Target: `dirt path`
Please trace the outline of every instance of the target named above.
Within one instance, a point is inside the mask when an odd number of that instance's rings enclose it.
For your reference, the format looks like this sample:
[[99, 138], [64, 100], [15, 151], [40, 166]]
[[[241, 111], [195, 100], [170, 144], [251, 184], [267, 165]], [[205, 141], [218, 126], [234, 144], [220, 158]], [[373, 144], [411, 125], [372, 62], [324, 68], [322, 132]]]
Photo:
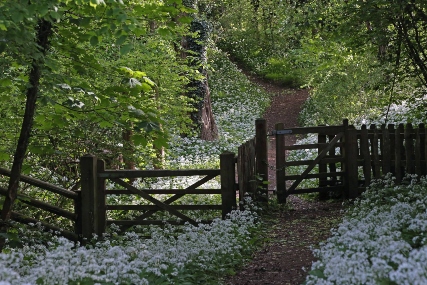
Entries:
[[[331, 203], [323, 202], [308, 202], [294, 195], [289, 197], [286, 209], [272, 212], [266, 217], [264, 226], [268, 242], [254, 256], [252, 261], [244, 266], [237, 274], [228, 278], [225, 283], [229, 285], [291, 285], [303, 283], [306, 275], [314, 259], [310, 246], [315, 246], [329, 236], [331, 228], [337, 225], [341, 218], [342, 207], [340, 202]], [[269, 133], [274, 129], [276, 123], [284, 123], [286, 129], [298, 126], [298, 115], [308, 95], [308, 90], [295, 90], [284, 88], [278, 85], [267, 82], [255, 76], [247, 74], [249, 79], [260, 86], [273, 95], [272, 102], [264, 115]], [[275, 139], [271, 135], [268, 153], [270, 190], [275, 189]], [[288, 143], [295, 143], [296, 137], [290, 136], [286, 138]]]

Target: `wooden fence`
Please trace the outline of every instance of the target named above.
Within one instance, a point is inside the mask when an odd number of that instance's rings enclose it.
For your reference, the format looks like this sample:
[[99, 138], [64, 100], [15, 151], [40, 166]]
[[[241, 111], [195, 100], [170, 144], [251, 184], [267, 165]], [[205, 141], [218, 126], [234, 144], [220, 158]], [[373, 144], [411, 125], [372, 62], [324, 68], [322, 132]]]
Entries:
[[[404, 173], [419, 175], [417, 176], [427, 175], [427, 150], [426, 129], [423, 123], [415, 128], [410, 124], [405, 125], [401, 124], [397, 126], [391, 124], [378, 126], [372, 124], [368, 128], [365, 124], [359, 130], [349, 124], [345, 119], [342, 126], [324, 126], [300, 128], [283, 129], [283, 124], [276, 124], [276, 155], [277, 191], [279, 202], [285, 202], [287, 195], [316, 192], [321, 193], [321, 197], [325, 197], [325, 193], [332, 191], [339, 192], [348, 198], [354, 198], [360, 195], [371, 182], [373, 178], [382, 178], [389, 172], [396, 177], [396, 183], [401, 183]], [[317, 144], [286, 145], [284, 137], [289, 134], [305, 136], [313, 133], [317, 135]], [[286, 151], [305, 150], [312, 150], [317, 149], [317, 157], [313, 159], [290, 161], [286, 159]], [[304, 179], [317, 179], [319, 187], [309, 188], [297, 188]], [[305, 166], [301, 173], [295, 174], [287, 174], [287, 168], [295, 166]]]
[[245, 194], [248, 194], [257, 201], [262, 202], [266, 202], [268, 199], [268, 193], [267, 184], [262, 183], [268, 180], [268, 169], [267, 146], [267, 128], [265, 119], [257, 119], [255, 123], [256, 134], [254, 138], [249, 140], [241, 145], [238, 149], [237, 162], [237, 170], [238, 182], [239, 196], [243, 198]]
[[[13, 211], [11, 217], [15, 221], [26, 224], [35, 224], [40, 223], [46, 231], [51, 231], [56, 232], [65, 237], [76, 242], [81, 234], [81, 229], [83, 222], [81, 212], [81, 191], [71, 191], [25, 175], [21, 175], [20, 181], [33, 186], [41, 190], [47, 191], [65, 198], [72, 200], [74, 211], [67, 210], [59, 207], [22, 194], [18, 194], [17, 199], [20, 202], [30, 206], [53, 214], [57, 217], [64, 218], [72, 222], [74, 230], [65, 230], [55, 225], [26, 216], [21, 213]], [[10, 178], [10, 171], [0, 167], [0, 174]], [[0, 195], [7, 195], [7, 190], [0, 187]], [[43, 192], [40, 192], [40, 196], [42, 196]]]
[[[179, 211], [186, 210], [198, 210], [202, 211], [211, 210], [221, 211], [223, 218], [234, 209], [237, 209], [236, 192], [239, 188], [236, 182], [236, 158], [234, 153], [227, 152], [220, 155], [220, 169], [178, 170], [106, 170], [104, 161], [90, 155], [85, 156], [80, 159], [81, 177], [81, 191], [70, 191], [25, 175], [21, 175], [21, 182], [29, 184], [38, 188], [72, 200], [71, 211], [36, 199], [22, 194], [18, 194], [18, 200], [39, 210], [46, 211], [53, 214], [58, 218], [64, 218], [70, 220], [73, 224], [73, 230], [65, 230], [57, 226], [17, 212], [12, 212], [12, 219], [25, 224], [41, 224], [45, 230], [55, 232], [73, 241], [90, 239], [94, 233], [100, 236], [105, 232], [106, 225], [115, 223], [125, 229], [135, 225], [162, 225], [165, 221], [152, 219], [153, 215], [160, 211], [166, 212], [178, 219], [166, 221], [170, 224], [182, 224], [187, 222], [196, 226], [197, 221]], [[178, 177], [187, 177], [190, 176], [198, 176], [202, 178], [184, 189], [137, 189], [128, 181], [139, 178]], [[221, 205], [173, 205], [173, 203], [186, 195], [199, 195], [202, 194], [216, 194], [221, 196]], [[106, 203], [108, 195], [135, 195], [151, 203], [142, 205], [110, 205]], [[107, 219], [108, 211], [142, 211], [139, 216], [131, 220], [117, 220]], [[220, 189], [199, 189], [199, 187], [216, 177], [220, 177]], [[174, 195], [163, 201], [157, 200], [152, 194], [169, 194]], [[121, 188], [119, 189], [106, 189], [106, 181], [110, 181]], [[0, 167], [0, 174], [10, 178], [10, 171]], [[0, 187], [0, 195], [6, 195], [7, 190]], [[211, 222], [208, 220], [200, 222]], [[40, 192], [40, 197], [44, 193]]]

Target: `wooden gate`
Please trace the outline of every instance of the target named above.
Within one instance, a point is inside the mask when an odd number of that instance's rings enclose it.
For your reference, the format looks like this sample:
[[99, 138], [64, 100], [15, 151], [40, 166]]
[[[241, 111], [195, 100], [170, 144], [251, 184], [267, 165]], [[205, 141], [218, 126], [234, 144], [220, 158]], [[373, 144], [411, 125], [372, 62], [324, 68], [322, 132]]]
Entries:
[[[277, 195], [279, 203], [285, 203], [288, 196], [292, 194], [297, 194], [319, 192], [321, 198], [326, 198], [329, 192], [341, 193], [351, 198], [358, 195], [351, 185], [357, 185], [357, 162], [351, 163], [348, 159], [356, 156], [357, 146], [356, 135], [354, 127], [348, 126], [348, 122], [346, 119], [342, 126], [325, 126], [284, 129], [282, 123], [276, 124], [276, 129], [274, 133], [276, 137], [276, 165]], [[316, 157], [308, 160], [287, 160], [287, 152], [296, 150], [312, 152], [315, 152]], [[316, 139], [316, 143], [308, 143], [296, 145], [288, 145], [286, 138], [291, 135], [296, 135], [307, 138], [314, 135]], [[307, 187], [301, 183], [309, 178], [315, 186]], [[356, 177], [349, 175], [349, 173], [356, 173]]]

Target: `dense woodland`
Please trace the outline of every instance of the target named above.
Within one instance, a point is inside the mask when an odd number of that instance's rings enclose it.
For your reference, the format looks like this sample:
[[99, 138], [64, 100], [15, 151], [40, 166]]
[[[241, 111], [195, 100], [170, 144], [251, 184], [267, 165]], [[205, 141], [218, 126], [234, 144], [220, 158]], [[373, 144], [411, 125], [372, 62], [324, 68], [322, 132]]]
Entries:
[[[119, 272], [108, 274], [108, 263], [83, 273], [65, 273], [62, 277], [28, 273], [51, 252], [75, 253], [75, 248], [64, 240], [44, 236], [9, 222], [12, 207], [27, 209], [15, 201], [18, 192], [32, 193], [32, 187], [20, 187], [19, 174], [27, 174], [71, 190], [79, 190], [79, 158], [89, 152], [105, 160], [109, 169], [205, 168], [218, 167], [218, 154], [225, 150], [236, 151], [238, 145], [253, 136], [253, 121], [262, 114], [269, 102], [268, 95], [246, 81], [232, 61], [261, 76], [290, 88], [309, 88], [310, 95], [300, 116], [301, 125], [338, 124], [346, 117], [353, 123], [421, 123], [426, 121], [427, 57], [427, 2], [419, 0], [329, 0], [282, 1], [278, 0], [44, 0], [40, 1], [2, 0], [0, 4], [0, 166], [12, 170], [11, 178], [0, 180], [1, 186], [9, 194], [1, 199], [4, 270], [0, 268], [0, 280], [14, 284], [112, 284], [207, 284], [217, 284], [223, 274], [230, 274], [254, 246], [257, 227], [253, 211], [234, 215], [228, 225], [217, 224], [209, 228], [187, 230], [182, 238], [161, 237], [165, 230], [154, 229], [151, 235], [159, 237], [148, 242], [136, 241], [133, 235], [111, 238], [112, 243], [123, 246], [114, 253], [107, 242], [95, 246], [79, 257], [90, 265], [89, 256], [101, 258], [107, 251], [112, 259], [126, 255], [126, 263], [142, 269], [137, 272], [124, 266]], [[425, 199], [406, 187], [392, 203], [396, 207], [382, 205], [384, 212], [391, 208], [395, 216], [400, 201], [407, 203], [405, 195], [419, 204], [407, 214], [418, 221], [405, 220], [413, 228], [400, 234], [407, 243], [398, 248], [403, 258], [387, 262], [395, 253], [382, 253], [369, 259], [378, 271], [366, 273], [366, 281], [327, 279], [327, 266], [319, 261], [310, 284], [404, 284], [406, 271], [398, 266], [404, 262], [422, 267], [416, 273], [421, 283], [427, 279], [427, 270], [420, 263], [427, 244], [425, 234]], [[209, 235], [205, 231], [218, 232], [227, 248], [215, 255], [212, 251], [222, 247], [210, 240], [214, 247], [208, 249], [201, 244], [197, 251], [186, 259], [186, 250], [202, 239], [198, 234]], [[183, 251], [169, 252], [160, 257], [147, 252], [143, 258], [129, 248], [153, 248], [158, 254], [168, 244], [176, 250], [181, 245]], [[18, 251], [28, 242], [34, 246], [33, 234], [37, 240], [56, 240], [40, 245], [45, 255], [37, 255], [33, 247]], [[386, 183], [374, 185], [388, 195], [393, 187]], [[43, 194], [44, 199], [65, 207], [64, 202]], [[221, 264], [222, 257], [230, 255], [229, 248], [235, 248], [228, 264]], [[401, 226], [393, 224], [389, 232], [398, 232]], [[335, 260], [325, 249], [319, 255]], [[389, 248], [394, 238], [390, 238], [384, 247]], [[208, 203], [211, 197], [207, 198], [195, 202]], [[44, 271], [55, 271], [53, 258], [51, 268]], [[189, 183], [179, 180], [171, 183]], [[40, 217], [40, 213], [28, 212]]]

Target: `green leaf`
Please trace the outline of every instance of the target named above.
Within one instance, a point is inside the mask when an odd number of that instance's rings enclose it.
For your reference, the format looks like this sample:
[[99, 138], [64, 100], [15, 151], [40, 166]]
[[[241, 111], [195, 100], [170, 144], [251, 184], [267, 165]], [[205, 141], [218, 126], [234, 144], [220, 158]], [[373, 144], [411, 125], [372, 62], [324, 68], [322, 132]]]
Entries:
[[113, 124], [111, 122], [107, 121], [101, 121], [99, 124], [100, 127], [103, 128], [109, 128], [113, 127]]
[[156, 123], [154, 122], [139, 122], [136, 126], [137, 129], [141, 130], [141, 129], [146, 131], [148, 133], [154, 131], [158, 131], [160, 130], [160, 126]]
[[125, 44], [127, 45], [123, 45], [120, 49], [120, 54], [123, 55], [127, 53], [133, 48], [133, 44]]
[[163, 137], [160, 137], [155, 140], [154, 141], [153, 143], [155, 147], [159, 148], [164, 147], [168, 147], [168, 143], [167, 139]]
[[99, 37], [97, 36], [92, 36], [90, 39], [90, 44], [93, 46], [95, 46], [99, 44]]
[[122, 36], [118, 37], [115, 43], [117, 44], [115, 45], [120, 45], [124, 43], [127, 39], [127, 35], [120, 35]]
[[311, 275], [324, 279], [325, 277], [323, 270], [317, 269], [316, 270], [312, 270], [308, 273]]
[[167, 36], [171, 35], [171, 31], [169, 29], [165, 28], [159, 28], [158, 31], [159, 35], [163, 37], [167, 37]]
[[185, 17], [181, 17], [177, 20], [181, 23], [186, 24], [190, 24], [193, 20], [193, 18], [192, 17], [184, 16]]
[[4, 86], [3, 87], [12, 85], [12, 80], [8, 78], [2, 78], [4, 79], [0, 79], [0, 86]]
[[134, 135], [133, 134], [132, 139], [135, 145], [139, 145], [145, 147], [147, 144], [147, 139], [142, 135], [140, 135], [136, 134], [138, 135]]
[[8, 161], [10, 159], [10, 155], [7, 153], [2, 151], [1, 153], [0, 151], [0, 161]]
[[91, 18], [89, 17], [84, 17], [79, 20], [79, 25], [82, 27], [88, 27], [90, 26]]

